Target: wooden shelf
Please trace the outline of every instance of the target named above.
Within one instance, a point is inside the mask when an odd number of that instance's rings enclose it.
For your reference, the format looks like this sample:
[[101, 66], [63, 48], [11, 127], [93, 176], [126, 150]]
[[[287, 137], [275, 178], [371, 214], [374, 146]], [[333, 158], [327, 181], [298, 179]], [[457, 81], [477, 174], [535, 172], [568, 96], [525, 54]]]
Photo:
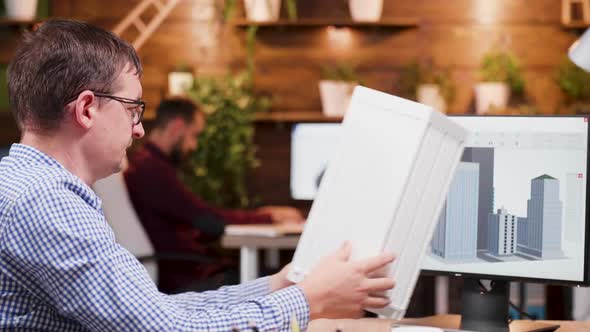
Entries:
[[260, 113], [256, 114], [255, 122], [285, 122], [289, 123], [302, 122], [341, 122], [343, 117], [328, 117], [322, 114], [321, 111], [285, 111], [281, 112], [275, 111], [277, 112], [268, 112]]
[[418, 19], [412, 18], [388, 18], [375, 22], [365, 22], [353, 21], [350, 19], [311, 19], [283, 20], [263, 22], [250, 21], [245, 19], [238, 19], [231, 22], [235, 27], [242, 28], [247, 28], [251, 26], [257, 26], [261, 28], [283, 27], [286, 28], [320, 28], [329, 26], [359, 28], [410, 28], [417, 27], [419, 23]]
[[567, 24], [563, 24], [562, 26], [566, 29], [585, 29], [590, 27], [590, 24], [584, 23], [571, 23]]
[[0, 26], [17, 27], [27, 27], [35, 25], [37, 23], [42, 22], [39, 20], [24, 20], [5, 18], [0, 18]]

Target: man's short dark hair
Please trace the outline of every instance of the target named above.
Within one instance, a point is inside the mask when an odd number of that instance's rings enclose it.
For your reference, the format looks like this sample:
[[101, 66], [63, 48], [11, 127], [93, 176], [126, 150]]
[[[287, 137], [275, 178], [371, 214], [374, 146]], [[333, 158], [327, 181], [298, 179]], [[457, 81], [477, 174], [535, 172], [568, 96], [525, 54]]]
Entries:
[[77, 95], [86, 89], [109, 94], [113, 93], [115, 80], [128, 62], [136, 75], [141, 76], [142, 68], [137, 53], [130, 44], [110, 32], [83, 22], [60, 19], [52, 19], [43, 23], [34, 31], [25, 33], [22, 43], [18, 48], [8, 70], [8, 83], [10, 104], [19, 127], [39, 131], [50, 131], [58, 128], [64, 116], [64, 106], [75, 99]]
[[168, 123], [176, 118], [182, 118], [187, 123], [191, 123], [193, 120], [198, 109], [197, 105], [192, 100], [181, 97], [171, 97], [173, 98], [168, 98], [161, 101], [156, 110], [156, 117], [154, 121], [154, 128], [162, 128], [168, 124]]

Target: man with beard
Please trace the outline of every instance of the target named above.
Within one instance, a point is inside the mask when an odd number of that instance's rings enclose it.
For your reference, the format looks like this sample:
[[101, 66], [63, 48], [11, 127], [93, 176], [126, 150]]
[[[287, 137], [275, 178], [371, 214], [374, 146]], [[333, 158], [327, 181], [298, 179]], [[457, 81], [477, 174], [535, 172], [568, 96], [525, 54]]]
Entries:
[[183, 98], [164, 99], [158, 107], [154, 127], [148, 137], [148, 141], [130, 158], [130, 165], [124, 174], [132, 202], [141, 221], [157, 252], [185, 252], [196, 253], [202, 256], [216, 258], [214, 263], [181, 262], [163, 261], [159, 263], [159, 284], [161, 290], [168, 293], [189, 290], [199, 291], [218, 288], [220, 285], [238, 283], [238, 277], [232, 260], [217, 254], [213, 248], [223, 234], [225, 224], [264, 224], [299, 223], [304, 221], [301, 215], [295, 208], [270, 206], [251, 211], [222, 209], [208, 204], [194, 194], [177, 177], [177, 168], [184, 158], [197, 148], [198, 136], [205, 126], [205, 117], [191, 101]]

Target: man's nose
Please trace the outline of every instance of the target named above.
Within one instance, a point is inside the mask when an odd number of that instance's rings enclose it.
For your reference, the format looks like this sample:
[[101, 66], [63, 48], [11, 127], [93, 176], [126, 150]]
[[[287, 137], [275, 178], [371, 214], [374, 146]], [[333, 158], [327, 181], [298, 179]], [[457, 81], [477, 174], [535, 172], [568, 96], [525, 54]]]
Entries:
[[138, 139], [142, 138], [145, 134], [145, 131], [143, 127], [143, 125], [141, 122], [138, 124], [133, 126], [132, 131], [132, 135], [134, 139]]

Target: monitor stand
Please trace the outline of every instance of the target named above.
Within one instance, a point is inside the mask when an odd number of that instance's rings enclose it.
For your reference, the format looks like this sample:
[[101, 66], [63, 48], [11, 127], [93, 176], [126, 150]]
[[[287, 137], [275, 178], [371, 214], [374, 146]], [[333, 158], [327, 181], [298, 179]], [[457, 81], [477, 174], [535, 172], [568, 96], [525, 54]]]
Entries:
[[[491, 283], [491, 289], [486, 291], [481, 288], [478, 279], [469, 278], [465, 278], [464, 282], [462, 300], [461, 325], [461, 329], [485, 332], [509, 332], [509, 301], [510, 285], [508, 281], [501, 281], [493, 280]], [[535, 331], [555, 331], [560, 325], [533, 324], [530, 330]]]
[[479, 286], [479, 279], [465, 278], [464, 282], [462, 299], [461, 326], [462, 329], [486, 332], [509, 332], [508, 322], [509, 304], [509, 282], [505, 281], [492, 281], [490, 290], [486, 292]]

